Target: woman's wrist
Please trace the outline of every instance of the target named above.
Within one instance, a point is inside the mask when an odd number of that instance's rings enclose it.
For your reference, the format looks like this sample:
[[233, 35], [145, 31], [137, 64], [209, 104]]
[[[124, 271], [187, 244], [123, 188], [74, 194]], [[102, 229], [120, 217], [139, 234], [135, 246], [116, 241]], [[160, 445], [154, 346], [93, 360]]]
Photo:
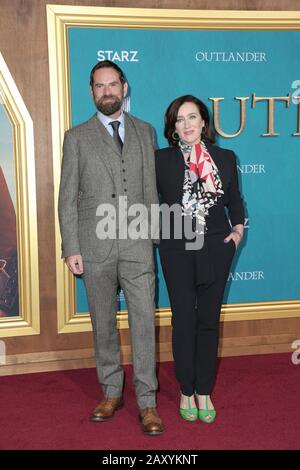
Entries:
[[241, 231], [236, 229], [232, 229], [232, 233], [233, 233], [237, 234], [240, 238], [240, 241], [243, 237], [243, 233], [241, 233]]

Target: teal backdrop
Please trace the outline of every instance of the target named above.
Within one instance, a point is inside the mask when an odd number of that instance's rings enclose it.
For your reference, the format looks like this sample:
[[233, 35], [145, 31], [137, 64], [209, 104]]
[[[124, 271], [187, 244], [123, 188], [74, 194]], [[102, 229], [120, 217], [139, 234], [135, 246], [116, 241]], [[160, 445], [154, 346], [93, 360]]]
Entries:
[[[212, 112], [213, 106], [212, 97], [223, 97], [220, 107], [220, 124], [223, 131], [232, 135], [238, 130], [240, 118], [239, 102], [234, 97], [249, 97], [246, 104], [246, 123], [244, 131], [238, 136], [233, 138], [218, 137], [217, 145], [234, 150], [238, 158], [239, 177], [247, 213], [243, 246], [238, 252], [229, 276], [224, 303], [237, 303], [299, 299], [300, 260], [299, 249], [300, 220], [299, 215], [300, 187], [299, 181], [300, 167], [300, 137], [291, 135], [297, 131], [297, 117], [298, 109], [296, 97], [300, 95], [299, 49], [300, 41], [300, 32], [262, 31], [208, 31], [108, 29], [84, 28], [69, 28], [70, 83], [72, 114], [72, 127], [90, 118], [96, 111], [89, 93], [89, 72], [98, 60], [112, 59], [124, 70], [130, 85], [130, 113], [151, 123], [155, 127], [159, 147], [168, 145], [163, 136], [163, 118], [166, 108], [173, 99], [184, 94], [194, 94], [205, 102]], [[276, 136], [262, 137], [267, 131], [267, 101], [260, 102], [251, 108], [253, 94], [263, 97], [292, 95], [288, 109], [284, 102], [276, 102], [274, 115]], [[169, 301], [157, 253], [158, 282], [157, 307], [169, 307]], [[77, 280], [77, 313], [89, 311], [82, 280]], [[127, 308], [121, 291], [120, 300], [120, 310]], [[241, 61], [242, 54], [248, 52], [248, 61]]]

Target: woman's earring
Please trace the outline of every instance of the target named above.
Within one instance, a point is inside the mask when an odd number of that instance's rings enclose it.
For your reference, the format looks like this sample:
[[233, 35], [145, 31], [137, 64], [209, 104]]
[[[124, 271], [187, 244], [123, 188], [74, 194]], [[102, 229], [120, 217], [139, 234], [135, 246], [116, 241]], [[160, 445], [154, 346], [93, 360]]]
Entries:
[[179, 140], [179, 136], [177, 132], [174, 130], [171, 136], [172, 136], [173, 140]]

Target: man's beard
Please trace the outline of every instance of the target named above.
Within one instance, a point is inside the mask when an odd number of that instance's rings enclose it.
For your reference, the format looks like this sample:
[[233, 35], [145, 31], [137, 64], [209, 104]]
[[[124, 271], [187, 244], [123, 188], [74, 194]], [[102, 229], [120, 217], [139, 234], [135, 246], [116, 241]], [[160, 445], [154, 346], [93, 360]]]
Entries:
[[[104, 115], [109, 116], [115, 113], [121, 109], [123, 100], [121, 100], [117, 97], [112, 95], [108, 95], [106, 96], [101, 98], [96, 102], [95, 100], [95, 104], [98, 110], [104, 114]], [[112, 100], [113, 101], [106, 102], [108, 99]]]

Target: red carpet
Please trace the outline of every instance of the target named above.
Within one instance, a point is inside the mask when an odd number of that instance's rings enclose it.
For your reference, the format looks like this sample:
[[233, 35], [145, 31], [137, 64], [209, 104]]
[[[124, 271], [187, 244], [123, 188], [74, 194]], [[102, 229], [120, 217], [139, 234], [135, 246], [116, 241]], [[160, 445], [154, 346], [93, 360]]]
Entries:
[[160, 385], [158, 396], [159, 409], [166, 426], [166, 431], [162, 436], [148, 437], [141, 433], [137, 417], [134, 389], [132, 385], [132, 368], [126, 365], [125, 407], [117, 413], [112, 421], [105, 423], [90, 423], [87, 418], [89, 414], [102, 397], [94, 369], [88, 369], [1, 377], [1, 430], [0, 449], [99, 449], [122, 450], [126, 449], [163, 450], [240, 449], [299, 449], [300, 435], [300, 366], [291, 364], [291, 354], [275, 354], [270, 355], [224, 358], [220, 360], [217, 379], [213, 394], [214, 403], [219, 413], [214, 424], [208, 425], [200, 422], [188, 423], [183, 421], [178, 414], [178, 403], [179, 391], [173, 373], [173, 363], [162, 363], [158, 365], [158, 374]]

